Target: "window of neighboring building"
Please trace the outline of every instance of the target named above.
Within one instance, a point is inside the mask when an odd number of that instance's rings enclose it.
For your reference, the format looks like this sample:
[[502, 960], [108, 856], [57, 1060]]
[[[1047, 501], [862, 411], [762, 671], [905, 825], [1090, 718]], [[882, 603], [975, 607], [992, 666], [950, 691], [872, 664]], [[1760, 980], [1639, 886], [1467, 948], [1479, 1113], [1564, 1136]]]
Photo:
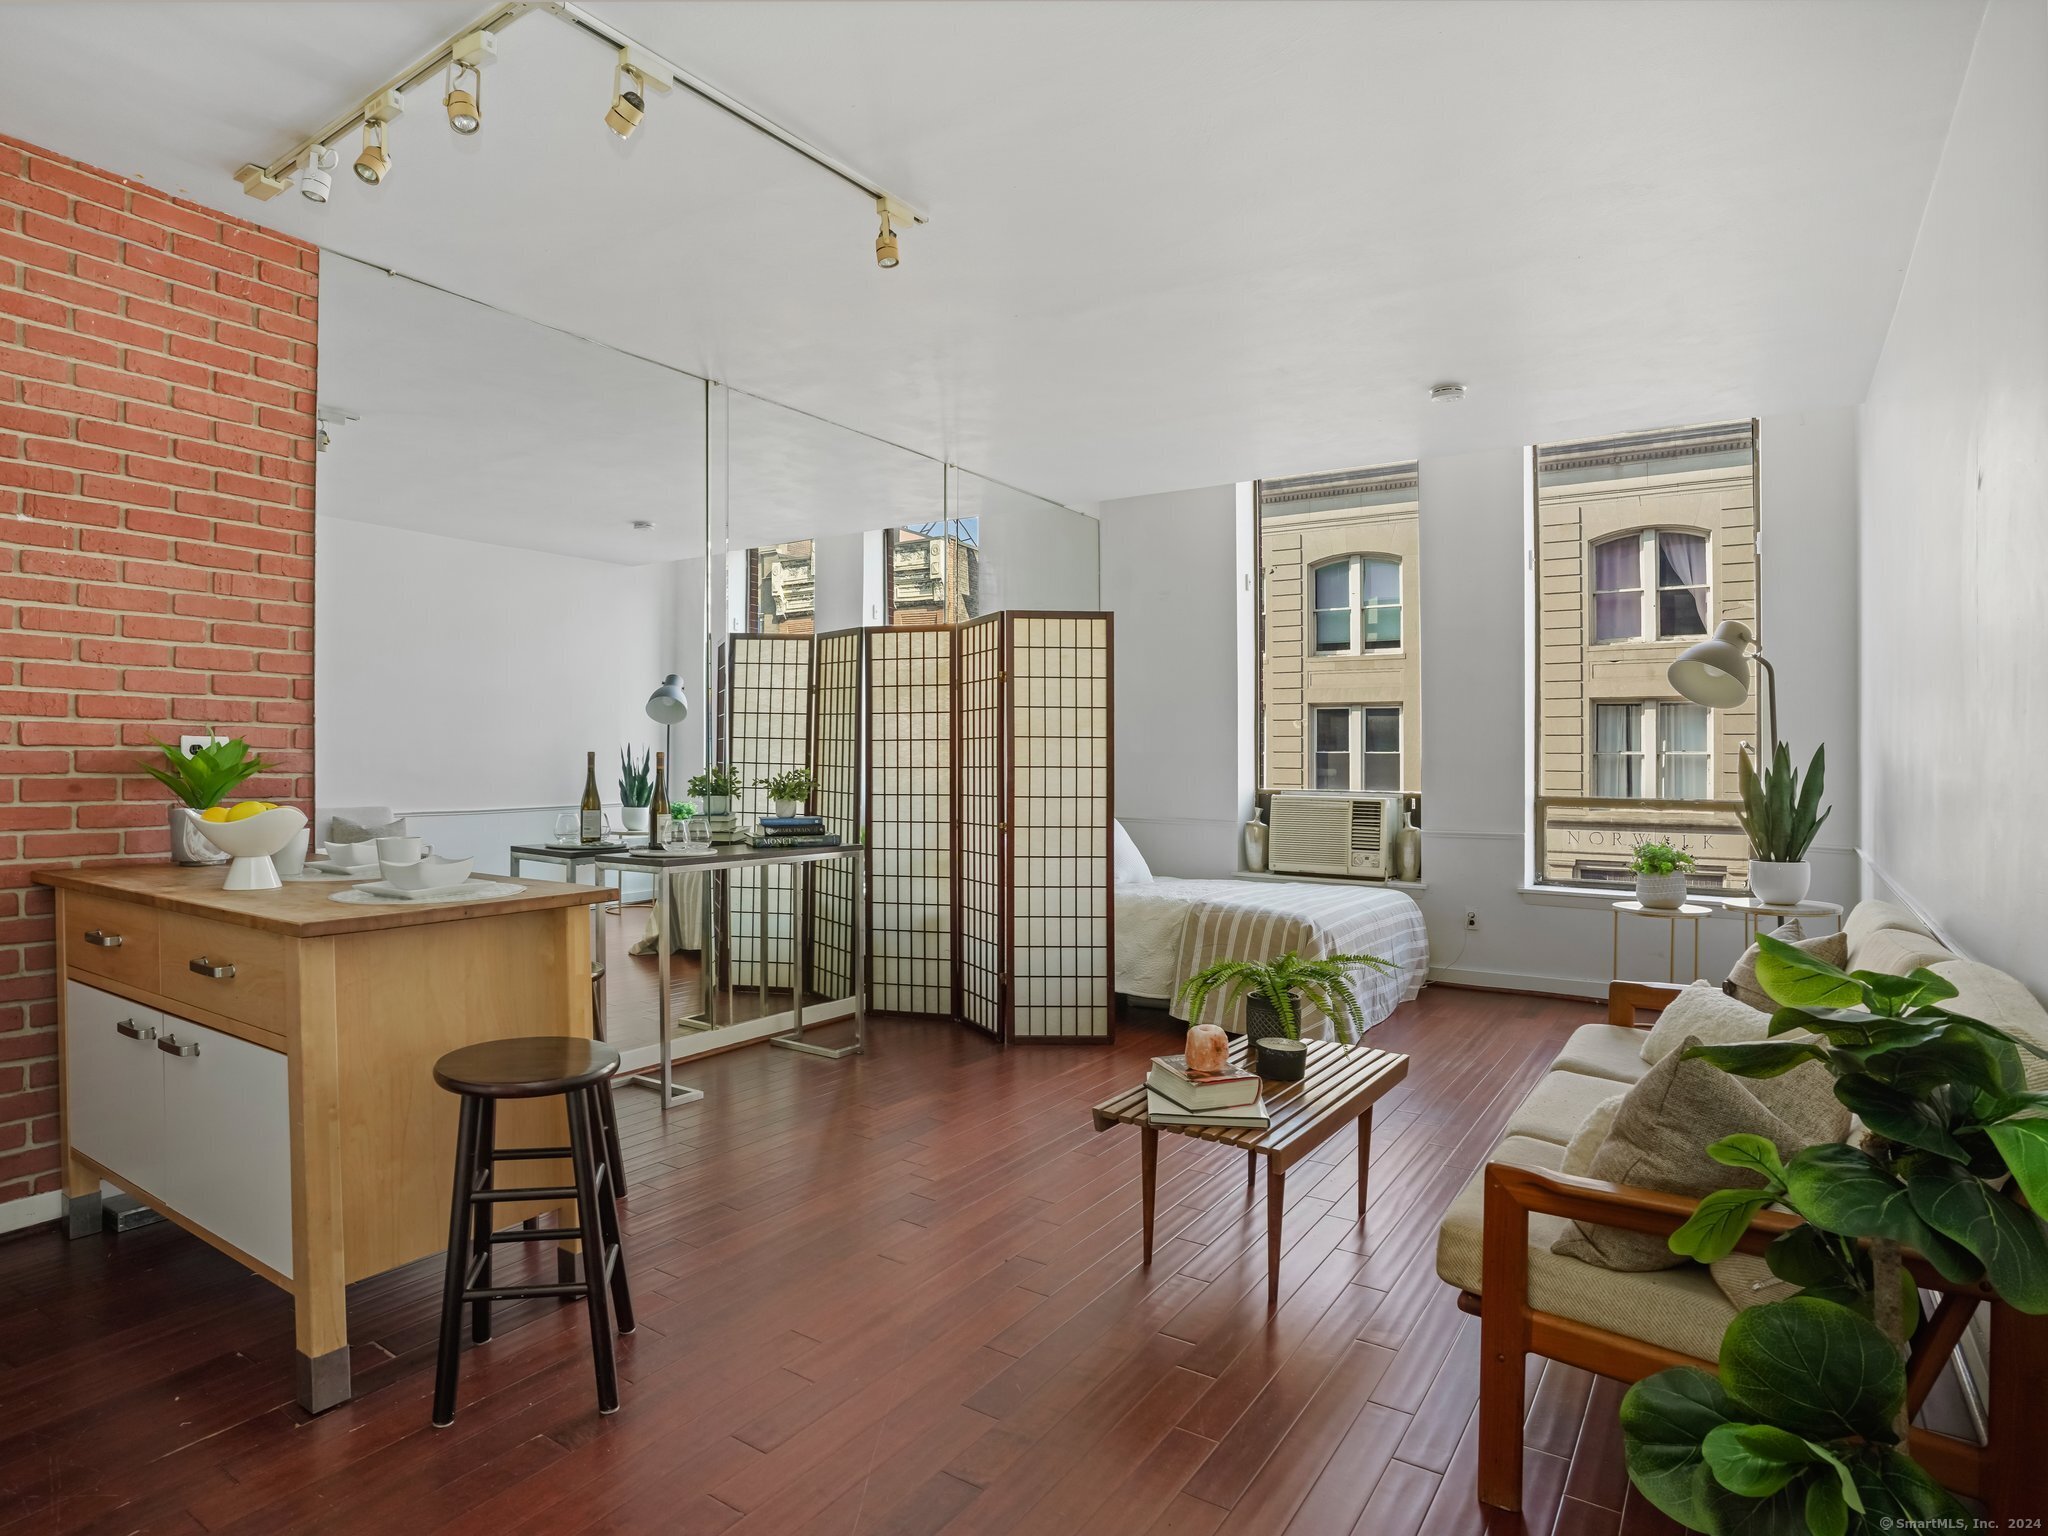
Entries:
[[887, 531], [884, 536], [886, 623], [893, 626], [941, 626], [977, 618], [981, 612], [978, 518], [946, 519]]
[[1314, 711], [1314, 789], [1368, 792], [1399, 792], [1402, 788], [1401, 733], [1402, 710], [1399, 705], [1318, 707]]
[[1758, 740], [1756, 700], [1712, 711], [1683, 699], [1668, 684], [1667, 667], [1681, 649], [1726, 619], [1758, 624], [1757, 425], [1738, 420], [1541, 446], [1534, 448], [1531, 553], [1534, 808], [1531, 871], [1536, 880], [1575, 885], [1626, 886], [1631, 849], [1643, 840], [1671, 841], [1695, 856], [1694, 891], [1739, 894], [1747, 889], [1747, 846], [1736, 816], [1739, 744]]
[[1599, 644], [1653, 636], [1663, 641], [1707, 634], [1711, 587], [1708, 539], [1702, 534], [1672, 529], [1642, 529], [1599, 540], [1592, 545], [1593, 640]]
[[811, 634], [815, 628], [815, 573], [813, 540], [802, 540], [748, 550], [747, 631], [762, 634]]
[[[1257, 642], [1259, 786], [1262, 790], [1332, 788], [1420, 792], [1418, 615], [1419, 473], [1411, 463], [1260, 481], [1257, 487]], [[1362, 709], [1378, 711], [1369, 730]]]

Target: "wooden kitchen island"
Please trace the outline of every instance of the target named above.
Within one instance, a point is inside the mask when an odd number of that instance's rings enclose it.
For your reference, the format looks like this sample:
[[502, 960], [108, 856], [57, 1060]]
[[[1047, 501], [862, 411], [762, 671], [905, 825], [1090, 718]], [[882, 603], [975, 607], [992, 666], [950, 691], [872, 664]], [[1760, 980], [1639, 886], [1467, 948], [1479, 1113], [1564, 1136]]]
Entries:
[[[435, 1085], [430, 1068], [441, 1054], [468, 1043], [507, 1036], [592, 1033], [589, 907], [610, 897], [602, 888], [527, 880], [516, 897], [458, 903], [362, 905], [331, 901], [341, 882], [288, 882], [281, 891], [225, 893], [224, 869], [136, 866], [43, 871], [35, 879], [56, 890], [65, 1192], [73, 1237], [99, 1232], [101, 1180], [117, 1186], [289, 1292], [295, 1297], [298, 1401], [317, 1413], [351, 1396], [344, 1286], [446, 1249], [458, 1103]], [[561, 1102], [506, 1103], [499, 1122], [500, 1147], [566, 1144]], [[523, 1163], [519, 1182], [552, 1188], [571, 1184], [566, 1163]], [[497, 1218], [508, 1226], [545, 1208], [503, 1205]]]

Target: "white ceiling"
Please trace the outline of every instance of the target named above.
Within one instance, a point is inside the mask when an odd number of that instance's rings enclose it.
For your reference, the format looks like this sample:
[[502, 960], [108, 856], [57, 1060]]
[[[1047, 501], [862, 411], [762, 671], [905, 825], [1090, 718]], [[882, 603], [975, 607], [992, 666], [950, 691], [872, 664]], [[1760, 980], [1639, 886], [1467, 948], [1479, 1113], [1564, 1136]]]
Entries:
[[[1860, 401], [1885, 331], [1982, 7], [1974, 0], [1853, 0], [1849, 3], [1179, 3], [593, 3], [596, 12], [931, 209], [932, 224], [903, 232], [900, 270], [873, 266], [873, 210], [851, 189], [694, 98], [655, 98], [639, 136], [621, 145], [602, 129], [612, 59], [600, 45], [538, 14], [505, 34], [475, 141], [449, 134], [430, 89], [393, 131], [394, 174], [375, 193], [339, 182], [331, 205], [243, 199], [232, 168], [274, 154], [472, 17], [480, 4], [0, 4], [0, 129], [520, 313], [770, 397], [1070, 503], [1553, 436]], [[1448, 377], [1473, 386], [1464, 405], [1427, 407], [1422, 391]]]

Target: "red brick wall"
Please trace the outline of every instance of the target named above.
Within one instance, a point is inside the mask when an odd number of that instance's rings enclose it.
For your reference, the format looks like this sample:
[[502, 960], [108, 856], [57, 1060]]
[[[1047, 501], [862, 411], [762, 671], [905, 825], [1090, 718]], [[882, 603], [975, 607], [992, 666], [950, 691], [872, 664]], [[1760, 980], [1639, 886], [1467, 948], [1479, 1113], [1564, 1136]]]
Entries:
[[0, 136], [0, 1203], [59, 1187], [52, 893], [29, 882], [37, 866], [166, 855], [165, 791], [138, 768], [151, 741], [212, 728], [251, 740], [280, 771], [249, 786], [251, 796], [311, 801], [313, 476], [317, 250], [26, 144]]

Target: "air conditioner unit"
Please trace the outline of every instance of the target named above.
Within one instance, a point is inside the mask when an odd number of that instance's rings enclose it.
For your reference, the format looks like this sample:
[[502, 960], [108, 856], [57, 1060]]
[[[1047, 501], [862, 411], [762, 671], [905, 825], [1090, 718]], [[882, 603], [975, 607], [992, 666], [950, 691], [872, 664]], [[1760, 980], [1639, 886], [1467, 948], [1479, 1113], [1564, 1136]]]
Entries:
[[1271, 798], [1268, 867], [1272, 872], [1386, 879], [1392, 874], [1394, 834], [1405, 821], [1404, 800], [1400, 795], [1356, 795], [1321, 792], [1275, 792]]

